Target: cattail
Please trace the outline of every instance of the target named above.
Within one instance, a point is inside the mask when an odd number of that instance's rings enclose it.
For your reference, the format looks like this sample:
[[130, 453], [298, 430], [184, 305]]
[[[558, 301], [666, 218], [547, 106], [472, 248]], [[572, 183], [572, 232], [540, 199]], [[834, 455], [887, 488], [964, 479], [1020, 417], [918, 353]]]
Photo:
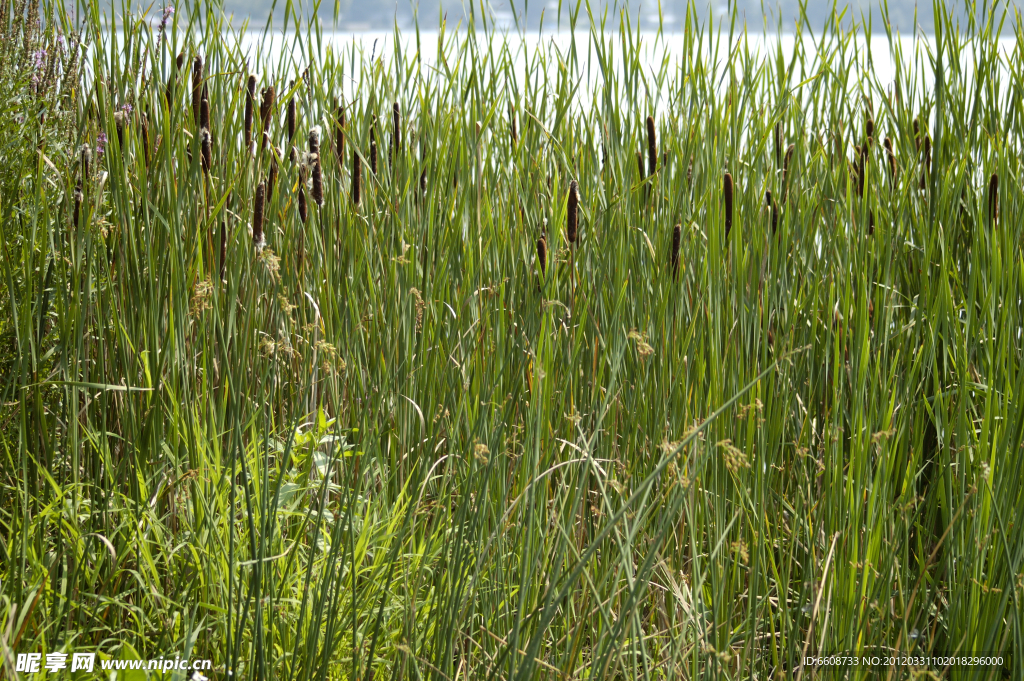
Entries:
[[509, 107], [509, 116], [511, 132], [510, 138], [511, 140], [511, 147], [513, 150], [518, 140], [517, 127], [514, 108], [511, 104]]
[[319, 131], [316, 128], [310, 131], [308, 138], [309, 155], [315, 155], [319, 161], [320, 147]]
[[356, 150], [353, 149], [352, 189], [351, 194], [353, 204], [359, 205], [360, 201], [361, 166], [361, 158]]
[[541, 274], [543, 276], [546, 270], [547, 256], [547, 247], [545, 238], [543, 236], [537, 240], [537, 258]]
[[262, 134], [261, 151], [265, 149], [269, 139], [269, 130], [275, 97], [275, 92], [273, 86], [268, 86], [261, 91], [262, 98], [260, 110], [260, 114], [262, 127]]
[[200, 105], [200, 128], [202, 129], [211, 130], [210, 121], [210, 106], [207, 87], [204, 83]]
[[263, 228], [265, 195], [266, 191], [265, 183], [262, 180], [257, 187], [254, 200], [253, 229], [253, 242], [257, 251], [261, 251], [265, 244]]
[[209, 173], [212, 163], [212, 144], [210, 132], [205, 128], [201, 130], [201, 156], [202, 168], [204, 172]]
[[169, 109], [173, 108], [173, 103], [175, 91], [175, 83], [177, 75], [181, 70], [184, 62], [184, 52], [180, 52], [175, 59], [176, 68], [170, 79], [168, 81], [166, 88], [166, 96], [168, 108]]
[[118, 145], [123, 154], [125, 152], [124, 143], [124, 130], [126, 118], [124, 111], [116, 111], [113, 116], [115, 124], [116, 133], [118, 140]]
[[867, 142], [860, 150], [858, 177], [858, 195], [862, 197], [864, 196], [865, 183], [868, 170], [868, 163], [870, 159], [869, 153], [869, 149], [872, 143], [872, 138], [868, 137]]
[[345, 122], [344, 104], [336, 104], [336, 121], [335, 136], [336, 152], [339, 165], [343, 165], [344, 157], [345, 136], [344, 132]]
[[871, 138], [874, 136], [874, 122], [872, 118], [868, 118], [866, 122], [866, 135], [869, 140], [869, 146]]
[[179, 71], [181, 70], [184, 64], [184, 59], [185, 57], [184, 50], [177, 55], [175, 62], [176, 64], [176, 70]]
[[781, 121], [776, 123], [774, 130], [774, 145], [776, 168], [780, 167], [782, 163], [782, 136]]
[[375, 124], [370, 127], [370, 170], [375, 176], [377, 173], [377, 147], [375, 129]]
[[989, 183], [988, 210], [990, 226], [994, 226], [998, 216], [998, 186], [999, 182], [997, 173], [992, 173]]
[[250, 75], [247, 80], [246, 87], [246, 98], [244, 116], [244, 135], [245, 145], [248, 153], [252, 154], [252, 137], [253, 115], [255, 104], [255, 96], [256, 78], [254, 75]]
[[400, 106], [398, 102], [393, 103], [393, 133], [392, 142], [393, 144], [392, 163], [401, 152], [401, 115]]
[[420, 190], [425, 194], [427, 190], [427, 171], [425, 166], [421, 173], [420, 180]]
[[645, 178], [645, 172], [642, 153], [638, 151], [636, 154], [639, 176], [641, 182], [643, 182]]
[[567, 210], [567, 239], [572, 244], [576, 244], [578, 237], [578, 220], [579, 190], [577, 180], [570, 181]]
[[648, 175], [653, 176], [657, 170], [657, 151], [656, 128], [653, 116], [648, 115], [646, 121], [648, 148]]
[[726, 172], [723, 181], [723, 192], [725, 211], [725, 235], [727, 240], [731, 230], [733, 219], [733, 198], [734, 186], [733, 179], [730, 173]]
[[913, 120], [913, 131], [916, 149], [920, 152], [920, 129], [918, 117]]
[[150, 164], [150, 154], [149, 133], [148, 118], [144, 112], [141, 116], [140, 130], [142, 141], [144, 161], [147, 166]]
[[82, 145], [81, 154], [81, 171], [83, 180], [90, 178], [90, 167], [92, 156], [91, 147], [87, 143]]
[[203, 61], [201, 56], [196, 56], [193, 62], [192, 79], [192, 103], [194, 122], [199, 127], [200, 111], [202, 95], [203, 71]]
[[321, 164], [318, 156], [314, 164], [312, 170], [312, 176], [311, 197], [318, 207], [323, 206], [323, 188]]
[[783, 175], [782, 179], [783, 191], [783, 201], [784, 203], [788, 192], [788, 183], [790, 167], [795, 151], [795, 142], [787, 147], [783, 164]]
[[308, 215], [308, 210], [305, 192], [305, 182], [300, 173], [300, 180], [298, 194], [298, 207], [300, 220], [304, 225], [307, 221]]
[[769, 190], [765, 192], [766, 204], [770, 210], [771, 226], [771, 230], [772, 236], [776, 234], [778, 222], [778, 207], [776, 202], [773, 198], [771, 191]]
[[226, 268], [227, 242], [227, 227], [226, 223], [223, 219], [221, 222], [220, 239], [219, 270], [219, 276], [222, 281], [225, 280]]
[[885, 147], [888, 162], [891, 180], [895, 182], [896, 172], [896, 161], [893, 147], [891, 139], [887, 136], [884, 140], [884, 149]]
[[83, 199], [83, 194], [79, 186], [75, 188], [74, 195], [73, 220], [73, 224], [77, 229], [80, 225], [79, 224]]
[[[295, 98], [291, 97], [288, 101], [286, 119], [287, 123], [288, 143], [292, 144], [294, 137], [296, 122], [296, 105]], [[293, 82], [289, 84], [289, 90], [291, 90], [293, 85]]]
[[272, 154], [271, 158], [271, 162], [267, 184], [266, 198], [268, 202], [272, 199], [278, 176], [278, 163], [277, 159], [279, 154]]
[[671, 263], [673, 271], [673, 280], [678, 281], [679, 263], [679, 257], [681, 242], [681, 224], [677, 224], [673, 229], [671, 259]]

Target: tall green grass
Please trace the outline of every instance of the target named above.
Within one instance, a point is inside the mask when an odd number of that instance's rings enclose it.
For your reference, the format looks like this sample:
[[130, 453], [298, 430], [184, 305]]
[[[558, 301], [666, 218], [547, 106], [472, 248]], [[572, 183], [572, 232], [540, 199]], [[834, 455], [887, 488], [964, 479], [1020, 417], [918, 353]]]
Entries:
[[[52, 158], [26, 137], [21, 187], [4, 193], [5, 344], [14, 345], [3, 369], [0, 652], [10, 677], [17, 652], [96, 651], [114, 657], [212, 657], [217, 678], [270, 679], [840, 678], [800, 665], [804, 654], [1000, 653], [1005, 667], [932, 670], [952, 678], [1024, 678], [1022, 321], [1021, 156], [1024, 64], [1019, 41], [1000, 52], [998, 12], [910, 44], [889, 33], [889, 55], [865, 55], [867, 25], [838, 16], [826, 27], [756, 51], [737, 14], [713, 25], [691, 8], [680, 36], [604, 31], [605, 19], [576, 4], [571, 37], [558, 40], [441, 24], [436, 53], [422, 54], [423, 35], [392, 37], [397, 49], [338, 47], [289, 4], [280, 52], [260, 40], [249, 54], [213, 3], [178, 8], [163, 31], [140, 14], [83, 3], [85, 61], [67, 153]], [[895, 87], [882, 88], [870, 59], [895, 60]], [[568, 242], [570, 182], [579, 185], [576, 243]], [[911, 671], [857, 669], [845, 678], [912, 678]], [[45, 5], [50, 30], [73, 23], [57, 6]], [[723, 190], [726, 172], [733, 185], [728, 235]], [[998, 175], [998, 209], [989, 195], [990, 176]], [[289, 143], [286, 118], [293, 102], [296, 129]], [[77, 148], [93, 149], [85, 176]]]

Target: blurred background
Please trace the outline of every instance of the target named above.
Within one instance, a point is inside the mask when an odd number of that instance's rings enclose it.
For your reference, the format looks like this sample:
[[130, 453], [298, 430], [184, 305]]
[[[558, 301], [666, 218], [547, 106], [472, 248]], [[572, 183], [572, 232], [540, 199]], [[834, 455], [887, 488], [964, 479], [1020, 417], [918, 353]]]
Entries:
[[[471, 13], [470, 3], [452, 0], [323, 0], [316, 9], [326, 28], [334, 27], [343, 31], [374, 31], [413, 27], [418, 14], [420, 27], [427, 30], [437, 27], [442, 17], [446, 17], [449, 28], [468, 20]], [[478, 18], [484, 15], [498, 26], [514, 31], [517, 20], [530, 30], [554, 30], [568, 28], [570, 6], [575, 8], [575, 3], [565, 2], [560, 7], [559, 0], [493, 0], [472, 4], [472, 15]], [[718, 0], [708, 4], [697, 3], [703, 20], [729, 17], [734, 3], [748, 30], [759, 32], [767, 26], [772, 33], [779, 28], [785, 33], [793, 33], [801, 2], [797, 0], [785, 0], [770, 3], [757, 0]], [[643, 29], [656, 30], [660, 22], [666, 32], [681, 31], [688, 0], [667, 0], [648, 2], [633, 1], [611, 3], [592, 0], [595, 17], [607, 13], [607, 27], [616, 28], [623, 12], [628, 14], [630, 23]], [[280, 0], [223, 0], [223, 11], [237, 27], [248, 21], [251, 26], [262, 26], [273, 15], [276, 27], [283, 21], [285, 2]], [[894, 29], [903, 35], [912, 34], [915, 28], [926, 33], [933, 32], [933, 5], [927, 1], [919, 3], [914, 0], [888, 0], [889, 19]], [[877, 0], [857, 0], [837, 3], [836, 12], [847, 22], [863, 17], [875, 33], [884, 33], [882, 3]], [[810, 29], [819, 32], [832, 14], [833, 4], [809, 0], [805, 10]], [[997, 7], [1009, 9], [1004, 33], [1014, 22], [1014, 13], [1019, 10], [1022, 0], [997, 1]], [[960, 21], [967, 22], [970, 11], [968, 2], [944, 3]], [[975, 8], [978, 16], [984, 16], [991, 2], [978, 2]], [[152, 6], [151, 14], [158, 15], [164, 5], [158, 1]], [[312, 13], [314, 5], [310, 2], [303, 14]], [[586, 17], [586, 7], [583, 3], [580, 15]]]

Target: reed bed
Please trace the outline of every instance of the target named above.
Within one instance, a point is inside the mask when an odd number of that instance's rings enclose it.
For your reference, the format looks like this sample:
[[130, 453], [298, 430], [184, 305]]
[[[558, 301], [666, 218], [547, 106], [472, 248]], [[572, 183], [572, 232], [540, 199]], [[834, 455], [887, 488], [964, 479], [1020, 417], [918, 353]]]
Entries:
[[[0, 86], [27, 95], [0, 97], [11, 144], [2, 148], [4, 257], [0, 496], [0, 661], [11, 679], [16, 652], [95, 651], [111, 657], [211, 657], [216, 679], [533, 679], [840, 678], [802, 665], [803, 656], [836, 653], [1002, 654], [1003, 668], [845, 669], [842, 678], [1024, 678], [1024, 461], [1021, 141], [1024, 137], [1024, 48], [998, 51], [999, 13], [962, 27], [939, 21], [937, 35], [905, 52], [894, 37], [895, 85], [887, 89], [857, 58], [865, 27], [833, 21], [814, 35], [818, 50], [746, 50], [738, 19], [711, 24], [689, 10], [674, 57], [646, 57], [667, 35], [606, 31], [574, 9], [571, 36], [526, 50], [527, 36], [440, 25], [437, 55], [418, 53], [419, 32], [383, 56], [327, 42], [320, 25], [288, 25], [287, 50], [249, 52], [212, 2], [164, 13], [161, 25], [121, 7], [114, 15], [93, 0], [81, 6], [83, 52], [62, 6], [44, 3], [45, 29], [11, 21], [0, 41], [10, 58]], [[34, 81], [22, 34], [54, 51], [56, 30], [76, 50], [48, 91]], [[382, 130], [391, 153], [377, 158]]]

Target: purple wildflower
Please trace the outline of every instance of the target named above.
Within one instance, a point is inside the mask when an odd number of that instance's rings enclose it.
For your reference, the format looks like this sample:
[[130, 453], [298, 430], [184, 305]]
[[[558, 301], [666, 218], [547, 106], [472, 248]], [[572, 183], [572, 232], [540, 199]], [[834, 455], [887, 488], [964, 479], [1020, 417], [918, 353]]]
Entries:
[[107, 142], [107, 137], [104, 132], [100, 132], [97, 137], [96, 144], [96, 153], [98, 157], [103, 155], [105, 151], [105, 145]]
[[123, 112], [127, 115], [131, 114], [133, 110], [133, 106], [129, 103], [125, 103], [121, 108]]
[[34, 67], [38, 70], [45, 68], [45, 62], [47, 54], [45, 49], [41, 49], [33, 52], [33, 61]]

